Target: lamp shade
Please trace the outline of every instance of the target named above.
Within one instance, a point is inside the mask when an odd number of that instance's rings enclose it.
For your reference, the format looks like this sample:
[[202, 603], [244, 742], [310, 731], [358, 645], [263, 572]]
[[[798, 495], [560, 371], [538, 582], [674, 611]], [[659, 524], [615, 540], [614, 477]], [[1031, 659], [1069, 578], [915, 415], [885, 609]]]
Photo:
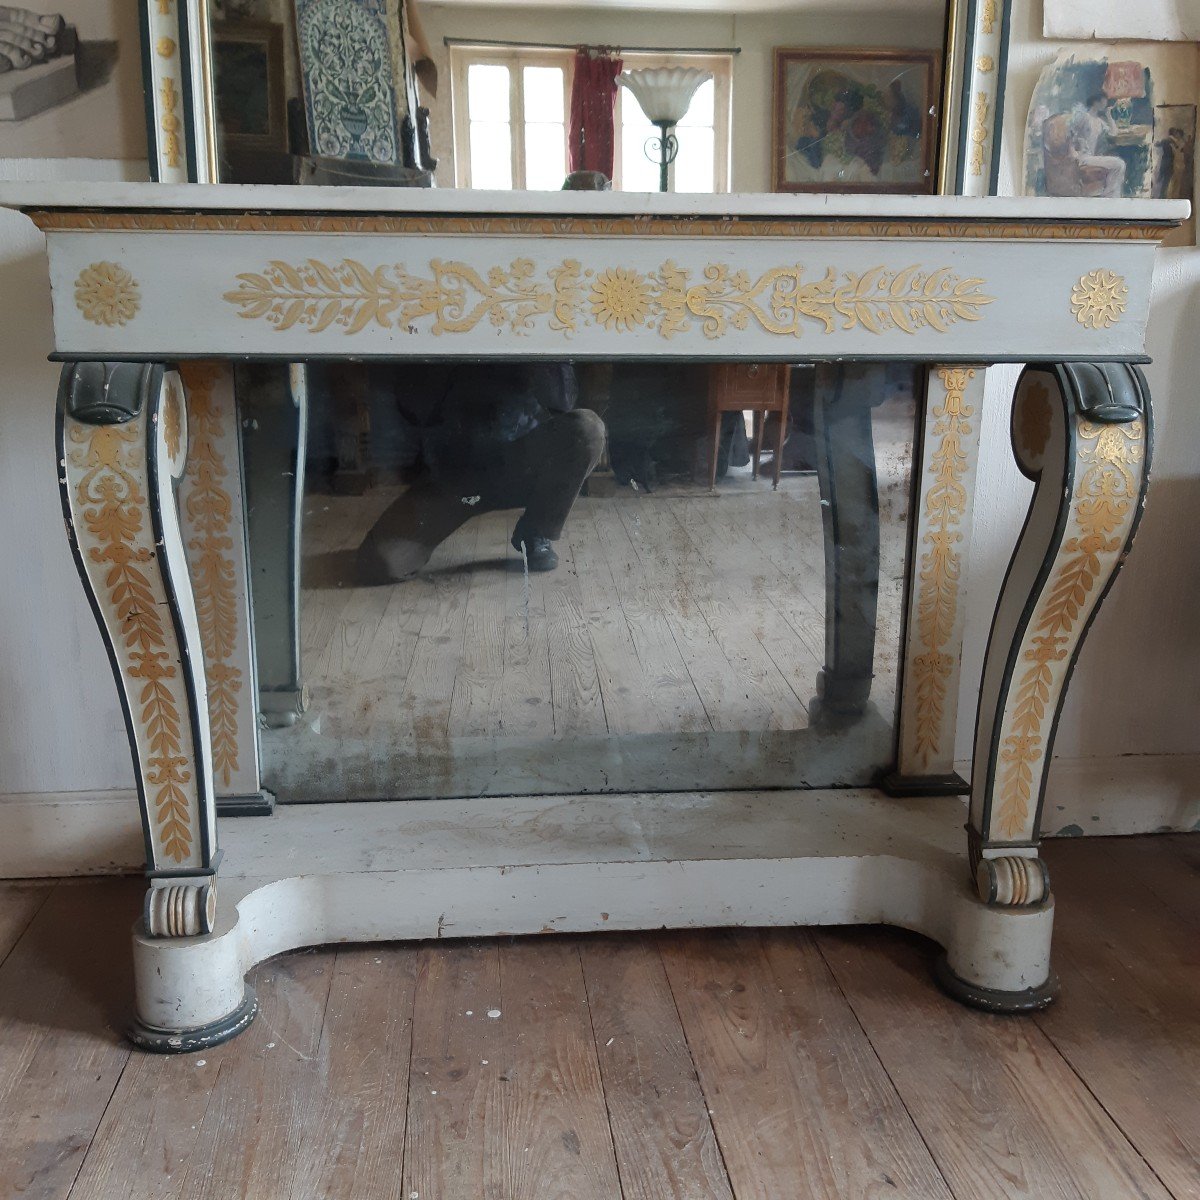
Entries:
[[685, 115], [698, 88], [713, 77], [710, 73], [694, 68], [651, 68], [626, 71], [619, 76], [619, 83], [633, 93], [645, 115], [653, 123], [676, 125]]

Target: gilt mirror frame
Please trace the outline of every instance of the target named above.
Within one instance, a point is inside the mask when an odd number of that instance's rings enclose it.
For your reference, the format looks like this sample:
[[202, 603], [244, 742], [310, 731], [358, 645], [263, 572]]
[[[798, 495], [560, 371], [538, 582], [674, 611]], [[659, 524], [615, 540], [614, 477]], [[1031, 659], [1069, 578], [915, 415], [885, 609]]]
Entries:
[[[140, 0], [143, 71], [151, 178], [160, 182], [217, 182], [216, 126], [211, 26], [208, 0]], [[980, 196], [996, 193], [999, 139], [1009, 32], [1011, 0], [948, 0], [938, 155], [938, 194]]]

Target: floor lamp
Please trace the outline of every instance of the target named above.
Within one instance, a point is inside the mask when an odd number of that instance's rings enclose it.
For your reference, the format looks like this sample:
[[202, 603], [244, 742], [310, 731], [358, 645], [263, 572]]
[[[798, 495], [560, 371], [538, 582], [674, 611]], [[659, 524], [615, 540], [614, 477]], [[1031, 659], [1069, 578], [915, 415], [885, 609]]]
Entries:
[[713, 77], [711, 73], [692, 68], [651, 68], [626, 71], [619, 76], [619, 83], [633, 93], [646, 117], [659, 129], [659, 137], [648, 139], [645, 149], [648, 158], [659, 163], [660, 174], [659, 191], [668, 192], [668, 168], [678, 155], [678, 140], [672, 129], [683, 119], [698, 88]]

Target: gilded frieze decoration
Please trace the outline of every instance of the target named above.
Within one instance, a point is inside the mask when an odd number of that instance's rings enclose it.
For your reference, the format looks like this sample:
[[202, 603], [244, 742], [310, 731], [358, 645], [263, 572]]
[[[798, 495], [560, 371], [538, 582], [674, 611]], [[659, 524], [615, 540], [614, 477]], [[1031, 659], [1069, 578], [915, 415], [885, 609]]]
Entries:
[[162, 81], [160, 88], [160, 100], [161, 112], [160, 127], [163, 135], [162, 150], [165, 165], [170, 168], [178, 168], [181, 164], [181, 145], [182, 121], [177, 111], [180, 106], [180, 93], [174, 79], [167, 75]]
[[1122, 276], [1110, 270], [1098, 269], [1086, 273], [1072, 288], [1070, 303], [1074, 314], [1081, 325], [1096, 330], [1108, 328], [1117, 323], [1127, 306], [1128, 288]]
[[988, 140], [987, 120], [990, 108], [987, 94], [981, 91], [976, 94], [972, 116], [970, 165], [972, 174], [977, 177], [983, 174], [985, 163], [985, 150]]
[[1072, 501], [1072, 535], [1062, 545], [1051, 584], [1042, 595], [1029, 627], [1010, 726], [1001, 750], [998, 771], [996, 828], [1007, 838], [1018, 839], [1027, 835], [1034, 805], [1034, 780], [1046, 750], [1046, 733], [1053, 720], [1055, 667], [1067, 660], [1079, 638], [1098, 590], [1125, 544], [1137, 501], [1140, 480], [1133, 469], [1143, 459], [1144, 424], [1140, 419], [1127, 425], [1078, 423], [1079, 459], [1083, 471]]
[[635, 216], [614, 217], [478, 216], [428, 216], [373, 214], [118, 212], [31, 210], [28, 215], [43, 230], [87, 232], [144, 231], [379, 234], [620, 238], [639, 237], [672, 238], [900, 239], [924, 241], [935, 240], [1042, 240], [1159, 241], [1170, 222], [1117, 223], [1067, 221], [1014, 223], [988, 220], [926, 221], [755, 218], [751, 217], [667, 217]]
[[697, 282], [690, 271], [668, 260], [655, 272], [615, 266], [594, 273], [570, 258], [540, 274], [531, 259], [518, 258], [508, 266], [479, 270], [463, 262], [430, 261], [428, 275], [412, 274], [401, 265], [369, 266], [350, 258], [330, 265], [314, 258], [295, 265], [274, 259], [262, 271], [237, 275], [238, 288], [223, 294], [244, 319], [263, 320], [281, 331], [303, 326], [313, 334], [336, 328], [352, 336], [371, 326], [416, 332], [419, 322], [432, 317], [429, 331], [435, 335], [470, 332], [482, 322], [520, 334], [529, 333], [543, 317], [550, 330], [568, 335], [591, 323], [618, 334], [645, 327], [666, 338], [691, 330], [697, 321], [707, 339], [755, 326], [770, 334], [799, 337], [809, 323], [825, 334], [861, 328], [873, 334], [927, 330], [942, 334], [959, 321], [977, 321], [994, 298], [984, 293], [983, 279], [959, 276], [945, 266], [930, 270], [915, 264], [896, 271], [880, 265], [858, 273], [827, 268], [823, 276], [807, 280], [802, 265], [775, 267], [756, 276], [724, 264], [708, 264]]
[[87, 321], [100, 326], [115, 327], [123, 326], [133, 319], [139, 311], [141, 301], [139, 285], [127, 270], [115, 262], [101, 261], [92, 264], [82, 270], [76, 280], [74, 294], [76, 306]]
[[213, 395], [218, 368], [206, 363], [189, 363], [181, 367], [187, 391], [188, 426], [190, 438], [185, 509], [191, 536], [187, 543], [200, 636], [204, 652], [214, 778], [228, 787], [239, 766], [238, 716], [243, 685], [242, 670], [235, 665], [238, 631], [238, 604], [232, 534], [234, 517], [233, 499], [226, 483], [230, 469], [221, 448], [225, 433], [222, 412]]
[[183, 738], [184, 722], [172, 682], [178, 673], [168, 649], [165, 623], [169, 618], [150, 578], [155, 552], [146, 521], [148, 512], [145, 485], [135, 465], [137, 444], [143, 433], [140, 421], [132, 423], [91, 426], [72, 424], [69, 433], [71, 464], [79, 474], [75, 487], [75, 506], [91, 540], [86, 555], [98, 568], [95, 578], [99, 600], [116, 619], [115, 637], [125, 658], [131, 714], [145, 746], [145, 775], [146, 797], [164, 857], [180, 865], [188, 859], [192, 849], [191, 772]]
[[943, 368], [936, 372], [945, 392], [941, 404], [932, 411], [933, 435], [939, 440], [928, 465], [931, 478], [925, 498], [926, 531], [921, 540], [925, 548], [918, 569], [917, 625], [922, 651], [912, 659], [916, 680], [916, 752], [923, 765], [939, 752], [945, 714], [946, 692], [955, 662], [946, 649], [951, 645], [957, 617], [962, 566], [960, 547], [962, 535], [958, 528], [966, 513], [967, 495], [963, 481], [968, 468], [966, 444], [972, 435], [973, 407], [965, 403], [966, 388], [977, 372], [964, 368]]

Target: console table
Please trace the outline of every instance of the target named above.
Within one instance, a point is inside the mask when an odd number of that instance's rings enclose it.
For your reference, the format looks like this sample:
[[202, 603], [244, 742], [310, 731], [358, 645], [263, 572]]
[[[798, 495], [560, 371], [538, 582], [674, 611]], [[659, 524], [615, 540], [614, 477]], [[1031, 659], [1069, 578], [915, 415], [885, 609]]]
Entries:
[[[53, 297], [62, 501], [76, 559], [107, 645], [126, 714], [145, 831], [149, 892], [135, 935], [138, 1044], [162, 1051], [199, 1049], [237, 1033], [256, 1011], [244, 974], [268, 955], [319, 942], [731, 924], [887, 922], [923, 932], [945, 946], [940, 982], [965, 1002], [1015, 1012], [1050, 1002], [1053, 900], [1038, 849], [1040, 812], [1057, 717], [1081, 641], [1128, 548], [1140, 515], [1150, 457], [1150, 401], [1141, 371], [1156, 243], [1189, 209], [1183, 202], [929, 198], [473, 193], [183, 185], [23, 184], [0, 188], [0, 204], [24, 211], [46, 233]], [[290, 805], [270, 821], [217, 823], [216, 797], [257, 793], [257, 715], [231, 361], [409, 357], [669, 358], [773, 363], [905, 359], [929, 366], [917, 446], [895, 769], [879, 789]], [[1035, 490], [998, 602], [982, 676], [969, 804], [961, 802], [953, 763], [967, 551], [987, 366], [1026, 362], [1012, 405], [1012, 451]], [[842, 435], [836, 410], [817, 414], [819, 453], [835, 464]], [[845, 680], [837, 622], [828, 622], [827, 700]], [[827, 545], [827, 587], [854, 573], [854, 546]]]

